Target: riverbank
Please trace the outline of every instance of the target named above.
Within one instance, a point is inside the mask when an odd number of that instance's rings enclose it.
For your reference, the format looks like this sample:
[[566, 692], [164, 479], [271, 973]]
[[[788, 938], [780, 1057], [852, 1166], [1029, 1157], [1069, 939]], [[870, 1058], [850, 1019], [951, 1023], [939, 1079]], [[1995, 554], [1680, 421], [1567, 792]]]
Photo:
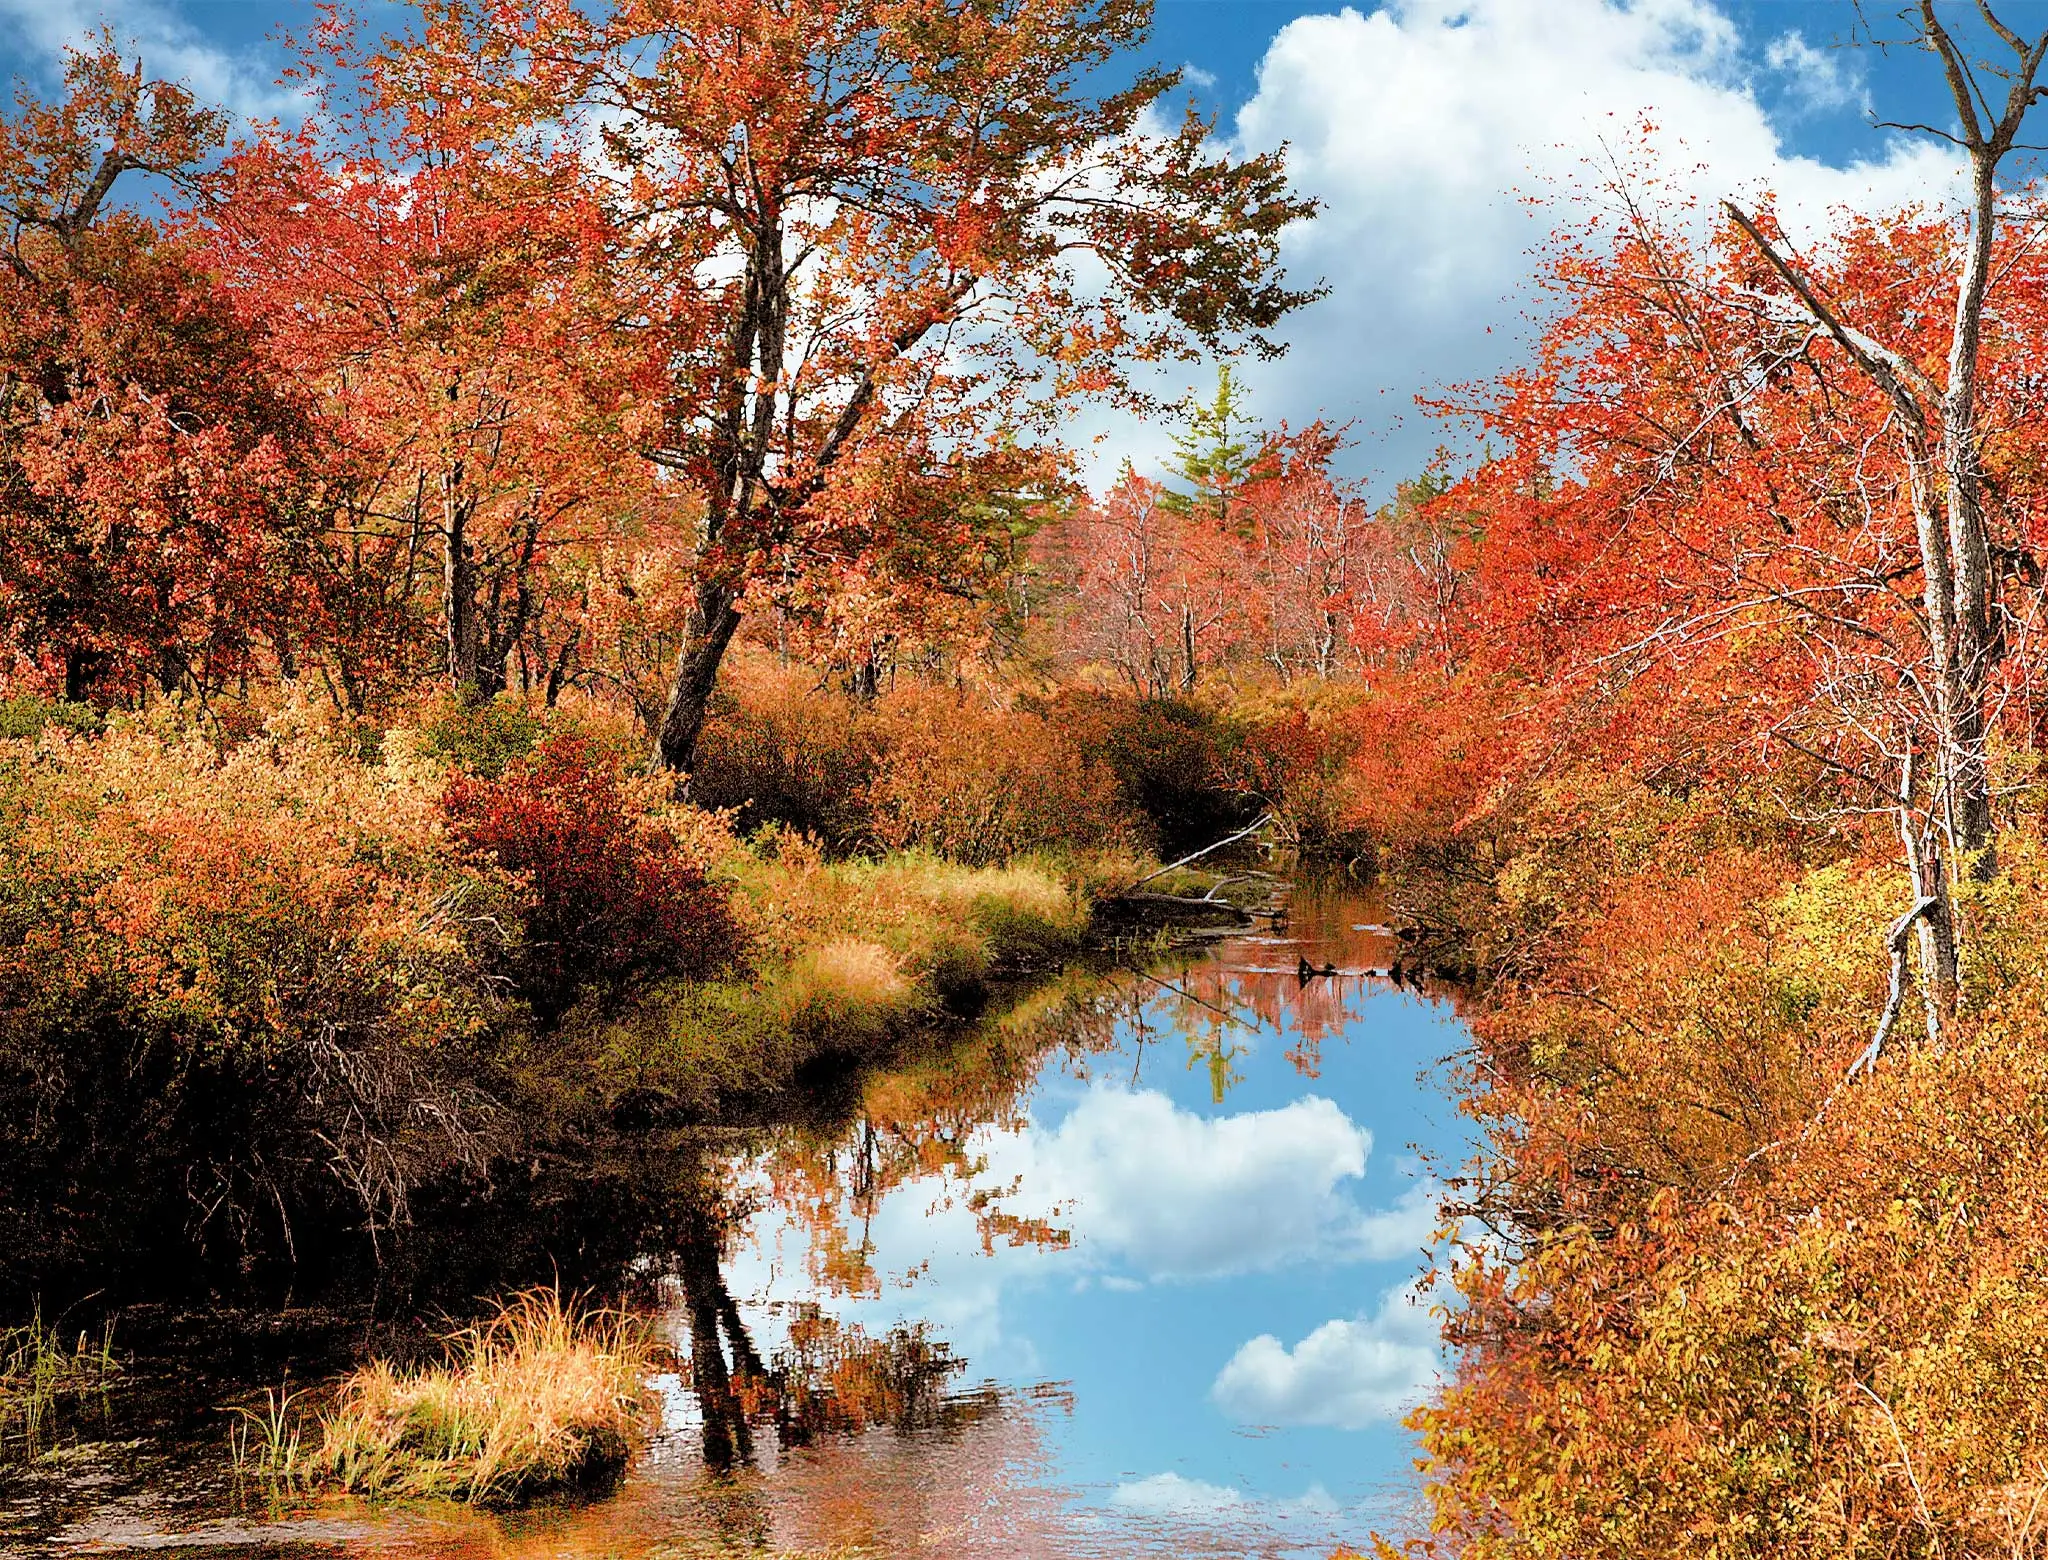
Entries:
[[1407, 1531], [1414, 1554], [1676, 1553], [1708, 1533], [1702, 1554], [2033, 1553], [2047, 1437], [2041, 1218], [2048, 1205], [2048, 1089], [2041, 1014], [2048, 1011], [2048, 882], [2039, 819], [2022, 815], [1998, 835], [1996, 877], [1957, 888], [1958, 933], [1969, 955], [1937, 1045], [1912, 966], [1890, 973], [1910, 893], [1880, 819], [1796, 821], [1770, 791], [1703, 785], [1680, 794], [1588, 766], [1555, 774], [1475, 828], [1390, 850], [1394, 893], [1421, 951], [1456, 949], [1479, 978], [1467, 1104], [1486, 1141], [1450, 1211], [1469, 1220], [1447, 1327], [1456, 1376], [1413, 1420], [1427, 1447], [1436, 1536]]
[[[115, 1337], [126, 1370], [108, 1403], [67, 1404], [60, 1457], [10, 1467], [0, 1546], [302, 1543], [353, 1556], [536, 1554], [629, 1560], [762, 1547], [794, 1555], [1148, 1552], [1260, 1552], [1281, 1540], [1315, 1555], [1362, 1541], [1381, 1489], [1405, 1477], [1412, 1448], [1389, 1414], [1346, 1436], [1295, 1426], [1247, 1438], [1210, 1396], [1215, 1377], [1251, 1335], [1299, 1336], [1412, 1279], [1430, 1220], [1426, 1185], [1404, 1149], [1458, 1122], [1424, 1070], [1460, 1042], [1454, 1014], [1383, 977], [1397, 951], [1379, 902], [1342, 875], [1278, 888], [1285, 925], [1129, 958], [1091, 975], [1080, 964], [992, 1001], [981, 1018], [862, 1077], [838, 1120], [648, 1131], [649, 1158], [696, 1167], [717, 1236], [714, 1263], [682, 1198], [647, 1232], [666, 1272], [632, 1302], [659, 1330], [650, 1416], [621, 1485], [505, 1511], [429, 1502], [363, 1503], [286, 1484], [272, 1502], [255, 1424], [239, 1490], [226, 1437], [284, 1387], [303, 1455], [319, 1449], [340, 1382], [364, 1361], [387, 1360], [398, 1377], [440, 1360], [441, 1321], [410, 1328], [330, 1315], [130, 1312]], [[708, 1334], [726, 1364], [730, 1464], [709, 1467], [694, 1343]], [[1139, 1503], [1166, 1471], [1243, 1491], [1242, 1505], [1187, 1513]], [[1389, 1300], [1406, 1369], [1430, 1326], [1426, 1313]], [[468, 1243], [493, 1247], [505, 1232], [479, 1222]], [[1216, 1202], [1208, 1191], [1217, 1175], [1245, 1196]], [[1299, 979], [1300, 962], [1340, 973]]]
[[[11, 705], [0, 754], [0, 1227], [7, 1303], [310, 1296], [368, 1287], [438, 1303], [555, 1273], [595, 1282], [620, 1255], [591, 1186], [615, 1188], [651, 1133], [832, 1114], [860, 1069], [942, 1040], [1006, 992], [1124, 940], [1168, 935], [1175, 920], [1243, 921], [1226, 900], [1104, 919], [1096, 909], [1153, 872], [1145, 817], [1108, 789], [1085, 818], [1061, 809], [1026, 829], [1035, 799], [959, 860], [911, 830], [892, 852], [837, 853], [784, 819], [739, 834], [735, 814], [690, 805], [634, 770], [625, 734], [592, 711], [531, 714], [517, 705], [435, 706], [373, 729], [288, 700], [262, 718], [195, 726], [175, 712], [103, 722], [60, 706]], [[495, 1283], [484, 1252], [455, 1259], [430, 1228], [482, 1218], [517, 1234]], [[1085, 760], [1041, 734], [1040, 789]], [[971, 763], [954, 783], [927, 764], [928, 786], [986, 784]]]

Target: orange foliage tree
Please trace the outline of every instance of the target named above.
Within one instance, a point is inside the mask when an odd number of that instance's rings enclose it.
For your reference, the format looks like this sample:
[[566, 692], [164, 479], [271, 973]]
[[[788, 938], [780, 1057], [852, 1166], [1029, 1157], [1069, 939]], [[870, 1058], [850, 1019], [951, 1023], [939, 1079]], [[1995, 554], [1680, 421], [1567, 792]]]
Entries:
[[358, 704], [370, 679], [410, 671], [430, 623], [446, 683], [471, 698], [503, 692], [515, 664], [525, 687], [552, 695], [603, 653], [582, 620], [608, 541], [657, 527], [666, 505], [631, 452], [653, 401], [636, 337], [617, 330], [607, 216], [568, 160], [469, 145], [429, 114], [401, 127], [361, 74], [347, 29], [323, 28], [300, 73], [319, 90], [323, 110], [290, 136], [273, 135], [238, 151], [212, 185], [205, 226], [209, 254], [305, 383], [319, 387], [333, 437], [352, 456], [342, 524], [333, 536], [332, 565], [353, 587], [354, 618], [339, 669]]
[[[1621, 226], [1566, 251], [1556, 269], [1568, 306], [1546, 335], [1537, 366], [1508, 378], [1477, 415], [1506, 452], [1472, 476], [1459, 497], [1487, 521], [1473, 556], [1475, 618], [1497, 662], [1532, 690], [1518, 764], [1530, 776], [1598, 751], [1674, 787], [1744, 773], [1790, 789], [1807, 808], [1896, 817], [1913, 886], [1930, 1030], [1938, 1029], [1956, 987], [1954, 881], [1984, 863], [1989, 826], [1957, 792], [1985, 763], [1985, 738], [1957, 735], [1949, 651], [1927, 593], [1948, 591], [1925, 538], [1926, 475], [1896, 402], [1858, 357], [1864, 348], [1799, 314], [1765, 229], [1736, 213], [1703, 244], [1688, 243], [1623, 191]], [[1997, 307], [2013, 327], [1973, 363], [1974, 473], [1994, 543], [1998, 654], [1975, 657], [1980, 717], [2027, 710], [2040, 612], [2035, 341], [2022, 324], [2038, 317], [2047, 275], [2029, 237], [1996, 241]], [[1798, 283], [1928, 360], [1947, 349], [1946, 311], [1974, 231], [1919, 212], [1851, 222], [1830, 251], [1804, 262]]]
[[1032, 437], [1058, 405], [1080, 394], [1121, 390], [1130, 362], [1268, 328], [1305, 297], [1276, 278], [1277, 234], [1312, 206], [1286, 193], [1277, 156], [1235, 161], [1209, 150], [1202, 122], [1157, 134], [1145, 120], [1175, 81], [1153, 70], [1105, 92], [1091, 78], [1112, 54], [1142, 41], [1151, 9], [1141, 0], [1009, 0], [992, 7], [947, 0], [795, 6], [623, 3], [596, 17], [559, 0], [512, 9], [455, 2], [430, 6], [421, 36], [385, 62], [385, 79], [425, 114], [457, 102], [465, 131], [481, 140], [580, 145], [625, 225], [636, 287], [633, 315], [663, 355], [667, 400], [647, 453], [702, 505], [691, 556], [694, 597], [657, 737], [658, 761], [689, 768], [720, 665], [748, 603], [809, 560], [846, 560], [932, 513], [926, 504], [899, 505], [888, 472], [944, 475]]
[[184, 179], [220, 141], [223, 122], [178, 86], [147, 80], [107, 43], [69, 57], [63, 102], [48, 106], [25, 98], [0, 131], [0, 215], [8, 239], [0, 276], [0, 494], [7, 536], [0, 553], [0, 646], [21, 684], [103, 703], [135, 696], [149, 685], [207, 693], [269, 664], [290, 670], [305, 648], [325, 638], [316, 543], [326, 528], [328, 452], [301, 390], [277, 372], [265, 344], [188, 244], [165, 237], [151, 221], [109, 203], [121, 181], [136, 173]]

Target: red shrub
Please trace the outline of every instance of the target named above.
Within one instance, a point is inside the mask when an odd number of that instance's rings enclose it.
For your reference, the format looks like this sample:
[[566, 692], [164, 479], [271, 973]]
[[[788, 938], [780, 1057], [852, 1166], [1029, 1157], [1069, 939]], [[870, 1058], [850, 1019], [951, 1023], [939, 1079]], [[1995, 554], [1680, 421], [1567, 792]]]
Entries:
[[445, 793], [444, 807], [459, 840], [526, 879], [525, 935], [516, 962], [520, 988], [544, 1021], [557, 1017], [586, 990], [605, 991], [645, 975], [705, 976], [732, 962], [742, 942], [726, 896], [667, 832], [633, 813], [612, 759], [585, 738], [552, 737], [496, 780], [458, 777]]

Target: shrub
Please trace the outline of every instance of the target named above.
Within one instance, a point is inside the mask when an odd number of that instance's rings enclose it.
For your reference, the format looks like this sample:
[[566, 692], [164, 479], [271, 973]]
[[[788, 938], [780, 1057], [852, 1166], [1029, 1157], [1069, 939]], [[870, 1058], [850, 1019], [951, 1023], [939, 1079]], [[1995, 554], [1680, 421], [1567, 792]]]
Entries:
[[856, 849], [866, 840], [868, 819], [862, 798], [877, 761], [873, 730], [849, 698], [815, 689], [808, 676], [742, 662], [703, 731], [691, 784], [692, 799], [706, 808], [735, 810], [739, 828], [751, 833], [766, 825], [779, 825], [815, 837], [840, 854]]
[[1229, 782], [1243, 797], [1272, 814], [1307, 855], [1352, 854], [1364, 843], [1352, 820], [1357, 781], [1352, 762], [1358, 744], [1351, 717], [1357, 691], [1323, 686], [1305, 693], [1280, 695], [1243, 710], [1244, 731], [1226, 763]]
[[523, 936], [514, 957], [518, 986], [544, 1021], [555, 1019], [586, 990], [614, 991], [635, 978], [657, 975], [705, 976], [733, 962], [742, 942], [727, 899], [679, 838], [630, 804], [615, 764], [585, 737], [557, 736], [543, 741], [528, 758], [510, 762], [499, 780], [456, 776], [442, 801], [457, 838], [526, 882]]
[[52, 725], [76, 732], [89, 733], [100, 729], [100, 716], [89, 705], [25, 696], [0, 699], [0, 740], [32, 739]]
[[9, 1283], [59, 1287], [71, 1277], [117, 1288], [132, 1271], [203, 1278], [316, 1253], [319, 1232], [399, 1222], [418, 1179], [472, 1158], [484, 1118], [462, 1076], [458, 1053], [504, 1017], [487, 975], [507, 886], [500, 875], [456, 861], [442, 839], [431, 791], [347, 758], [287, 710], [263, 740], [218, 755], [212, 745], [119, 723], [97, 740], [56, 729], [0, 749], [0, 1242]]
[[877, 719], [881, 759], [865, 791], [873, 843], [887, 850], [921, 850], [974, 866], [997, 864], [1029, 851], [1082, 851], [1127, 849], [1141, 825], [1124, 803], [1114, 774], [1047, 717], [1026, 711], [993, 712], [963, 697], [938, 693], [899, 695]]
[[496, 780], [511, 766], [529, 757], [548, 729], [543, 717], [508, 699], [476, 700], [443, 700], [419, 727], [419, 749], [425, 756], [446, 761], [465, 774]]
[[322, 1416], [320, 1445], [305, 1464], [311, 1479], [374, 1497], [442, 1497], [483, 1504], [507, 1504], [552, 1489], [610, 1479], [624, 1468], [643, 1411], [653, 1350], [646, 1330], [618, 1311], [573, 1311], [555, 1290], [532, 1290], [514, 1297], [487, 1320], [451, 1336], [442, 1366], [405, 1373], [380, 1360], [358, 1371], [343, 1384], [337, 1406]]
[[1471, 1180], [1484, 1218], [1508, 1240], [1473, 1246], [1457, 1269], [1459, 1372], [1438, 1400], [1413, 1416], [1430, 1456], [1438, 1552], [1474, 1556], [1685, 1553], [1716, 1557], [2037, 1554], [2048, 1487], [2048, 1268], [2039, 1234], [2048, 1210], [2048, 1054], [2038, 1042], [2048, 991], [2048, 862], [2026, 833], [2000, 839], [2004, 879], [1982, 890], [1994, 924], [1979, 940], [1969, 1002], [1942, 1048], [1914, 1044], [1910, 1014], [1871, 1074], [1842, 1083], [1884, 1000], [1886, 929], [1903, 905], [1896, 865], [1851, 859], [1811, 868], [1737, 847], [1686, 850], [1667, 828], [1661, 853], [1622, 872], [1581, 872], [1574, 915], [1554, 938], [1542, 989], [1502, 993], [1476, 1023], [1484, 1049], [1473, 1110], [1490, 1124], [1490, 1159]]
[[1108, 767], [1126, 807], [1150, 823], [1158, 850], [1169, 857], [1210, 843], [1250, 821], [1254, 809], [1231, 784], [1231, 757], [1242, 735], [1234, 723], [1205, 708], [1185, 701], [1139, 699], [1103, 691], [1064, 689], [1052, 695], [1023, 701], [1022, 708], [1049, 721], [1082, 751]]
[[[1033, 851], [1068, 852], [1127, 848], [1148, 835], [1144, 808], [1156, 803], [1174, 828], [1206, 826], [1198, 796], [1216, 775], [1199, 716], [1190, 711], [1125, 720], [1131, 701], [1080, 702], [1095, 720], [1081, 722], [1064, 702], [1001, 711], [965, 694], [908, 686], [866, 704], [812, 685], [807, 675], [748, 664], [706, 729], [690, 789], [702, 807], [735, 809], [742, 830], [778, 827], [814, 838], [835, 855], [912, 849], [979, 866]], [[1130, 784], [1091, 745], [1106, 731], [1119, 735], [1114, 756], [1129, 770]]]

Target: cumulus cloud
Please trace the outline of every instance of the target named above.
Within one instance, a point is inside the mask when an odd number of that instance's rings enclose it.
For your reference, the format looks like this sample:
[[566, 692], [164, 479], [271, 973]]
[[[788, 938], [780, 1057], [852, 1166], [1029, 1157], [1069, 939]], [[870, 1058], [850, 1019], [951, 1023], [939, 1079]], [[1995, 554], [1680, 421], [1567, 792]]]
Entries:
[[1119, 1485], [1110, 1498], [1113, 1505], [1150, 1514], [1183, 1517], [1212, 1517], [1241, 1513], [1249, 1505], [1244, 1494], [1235, 1488], [1187, 1478], [1169, 1471]]
[[89, 44], [104, 26], [110, 28], [118, 47], [139, 55], [149, 76], [188, 85], [202, 102], [220, 105], [248, 120], [289, 117], [304, 109], [304, 99], [277, 82], [277, 64], [271, 50], [234, 50], [212, 41], [165, 0], [0, 0], [0, 40], [12, 41], [40, 71], [45, 88], [58, 79], [64, 49]]
[[[998, 1192], [1002, 1208], [1030, 1218], [1045, 1216], [1074, 1235], [1070, 1249], [998, 1246], [991, 1261], [962, 1185], [929, 1183], [887, 1196], [862, 1226], [872, 1243], [878, 1287], [842, 1308], [871, 1328], [924, 1319], [982, 1368], [1024, 1376], [1037, 1367], [1031, 1341], [1007, 1325], [1005, 1298], [1019, 1285], [1056, 1279], [1116, 1292], [1290, 1266], [1412, 1260], [1427, 1243], [1437, 1220], [1438, 1185], [1419, 1178], [1388, 1206], [1372, 1206], [1359, 1185], [1373, 1148], [1372, 1134], [1327, 1099], [1310, 1096], [1278, 1109], [1207, 1118], [1179, 1108], [1165, 1095], [1097, 1081], [1056, 1125], [1028, 1120], [1020, 1130], [986, 1130], [972, 1146], [984, 1163], [972, 1185]], [[818, 1297], [809, 1270], [814, 1244], [795, 1219], [761, 1219], [728, 1266], [728, 1282], [760, 1319], [767, 1348], [781, 1337], [778, 1307]]]
[[1161, 1093], [1100, 1086], [1091, 1089], [1054, 1130], [1031, 1132], [991, 1151], [991, 1171], [1017, 1184], [1017, 1206], [1057, 1206], [1067, 1211], [1082, 1260], [1122, 1268], [1151, 1280], [1197, 1278], [1268, 1269], [1299, 1260], [1376, 1260], [1410, 1255], [1425, 1243], [1434, 1218], [1435, 1188], [1419, 1184], [1391, 1209], [1370, 1211], [1359, 1205], [1349, 1185], [1363, 1176], [1373, 1136], [1328, 1099], [1311, 1095], [1274, 1110], [1207, 1117], [1182, 1109]]
[[[1298, 17], [1276, 35], [1260, 67], [1258, 89], [1235, 121], [1235, 145], [1248, 152], [1288, 143], [1295, 185], [1325, 201], [1323, 215], [1286, 236], [1287, 261], [1297, 278], [1327, 280], [1331, 294], [1287, 326], [1294, 350], [1280, 363], [1248, 368], [1255, 410], [1264, 418], [1356, 417], [1367, 439], [1362, 455], [1391, 479], [1413, 474], [1447, 433], [1413, 405], [1415, 394], [1496, 373], [1527, 350], [1535, 252], [1557, 224], [1573, 220], [1599, 164], [1628, 145], [1645, 119], [1654, 123], [1658, 172], [1676, 195], [1775, 192], [1791, 225], [1810, 234], [1838, 207], [1876, 207], [1927, 198], [1954, 186], [1954, 160], [1938, 145], [1902, 137], [1873, 142], [1871, 158], [1841, 168], [1792, 153], [1750, 85], [1757, 48], [1708, 0], [1391, 0], [1380, 9]], [[1780, 75], [1794, 68], [1823, 91], [1855, 90], [1846, 61], [1830, 77], [1806, 68], [1814, 46], [1788, 35], [1774, 46]]]
[[1247, 1341], [1223, 1368], [1212, 1387], [1211, 1397], [1224, 1412], [1244, 1423], [1280, 1426], [1323, 1426], [1352, 1430], [1399, 1417], [1423, 1398], [1439, 1376], [1441, 1354], [1436, 1322], [1429, 1312], [1427, 1295], [1405, 1286], [1389, 1293], [1375, 1315], [1324, 1322], [1291, 1348], [1267, 1333]]
[[1327, 1529], [1332, 1520], [1344, 1515], [1343, 1509], [1320, 1483], [1312, 1483], [1301, 1495], [1289, 1498], [1248, 1494], [1233, 1486], [1219, 1485], [1168, 1471], [1120, 1484], [1110, 1493], [1108, 1504], [1124, 1511], [1169, 1522], [1198, 1524], [1208, 1528], [1257, 1528], [1304, 1533]]

